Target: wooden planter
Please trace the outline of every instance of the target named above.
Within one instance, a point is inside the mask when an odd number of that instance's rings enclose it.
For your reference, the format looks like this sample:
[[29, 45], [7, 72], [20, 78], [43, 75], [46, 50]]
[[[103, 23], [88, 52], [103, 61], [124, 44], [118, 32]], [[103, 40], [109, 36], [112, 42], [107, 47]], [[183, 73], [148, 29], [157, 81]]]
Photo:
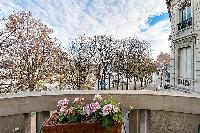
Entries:
[[43, 133], [121, 133], [122, 129], [122, 124], [118, 124], [114, 125], [111, 129], [108, 129], [101, 127], [102, 126], [98, 123], [78, 123], [62, 124], [51, 124], [52, 120], [53, 117], [51, 117], [44, 123], [43, 128]]

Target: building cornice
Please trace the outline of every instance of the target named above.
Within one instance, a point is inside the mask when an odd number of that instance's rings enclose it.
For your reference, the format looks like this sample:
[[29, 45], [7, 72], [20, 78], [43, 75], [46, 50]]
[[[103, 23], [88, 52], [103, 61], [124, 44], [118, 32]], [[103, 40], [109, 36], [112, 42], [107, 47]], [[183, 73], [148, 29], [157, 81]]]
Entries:
[[174, 40], [171, 41], [175, 44], [176, 44], [176, 47], [181, 47], [179, 48], [184, 47], [190, 46], [194, 43], [195, 43], [197, 35], [195, 32], [194, 34], [193, 34], [179, 38], [178, 38]]
[[192, 34], [178, 38], [172, 40], [173, 43], [175, 43], [186, 40], [193, 38], [195, 38], [199, 35], [196, 33], [194, 33]]

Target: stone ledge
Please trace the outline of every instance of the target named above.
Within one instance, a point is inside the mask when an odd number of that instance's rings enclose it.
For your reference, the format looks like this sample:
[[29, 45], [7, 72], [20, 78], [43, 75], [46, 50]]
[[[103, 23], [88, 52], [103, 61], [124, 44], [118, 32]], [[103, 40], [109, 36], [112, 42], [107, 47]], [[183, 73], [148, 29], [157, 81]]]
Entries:
[[136, 109], [160, 110], [167, 111], [196, 114], [200, 114], [200, 95], [187, 94], [178, 92], [153, 91], [145, 90], [136, 91], [132, 90], [125, 91], [127, 90], [112, 90], [100, 91], [96, 90], [86, 91], [75, 91], [71, 91], [51, 92], [47, 92], [31, 94], [24, 94], [23, 96], [19, 95], [5, 95], [1, 97], [0, 102], [0, 116], [6, 116], [34, 112], [51, 111], [57, 109], [56, 105], [58, 100], [66, 97], [71, 100], [77, 97], [81, 96], [86, 98], [86, 100], [92, 99], [95, 94], [100, 94], [104, 96], [108, 96], [110, 95], [115, 98], [120, 102], [122, 107], [127, 108], [132, 106]]

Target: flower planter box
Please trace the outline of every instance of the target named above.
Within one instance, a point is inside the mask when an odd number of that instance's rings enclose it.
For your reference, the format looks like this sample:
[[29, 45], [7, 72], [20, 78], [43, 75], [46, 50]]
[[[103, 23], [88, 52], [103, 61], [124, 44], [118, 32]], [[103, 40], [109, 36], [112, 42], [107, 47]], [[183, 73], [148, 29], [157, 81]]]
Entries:
[[102, 126], [98, 123], [91, 123], [87, 122], [83, 123], [77, 123], [63, 124], [59, 124], [53, 123], [51, 122], [55, 122], [55, 115], [57, 114], [54, 114], [44, 123], [43, 128], [43, 133], [121, 133], [122, 129], [122, 124], [118, 124], [114, 125], [111, 129], [108, 129], [101, 127]]
[[[83, 97], [76, 97], [69, 107], [69, 100], [66, 98], [59, 100], [57, 106], [60, 110], [57, 112], [52, 114], [50, 118], [43, 124], [43, 133], [121, 133], [122, 131], [122, 127], [123, 119], [122, 112], [119, 106], [119, 103], [111, 97], [104, 98], [100, 97], [102, 96], [98, 94], [94, 96], [93, 101], [92, 103], [86, 103]], [[96, 121], [92, 123], [91, 121]]]

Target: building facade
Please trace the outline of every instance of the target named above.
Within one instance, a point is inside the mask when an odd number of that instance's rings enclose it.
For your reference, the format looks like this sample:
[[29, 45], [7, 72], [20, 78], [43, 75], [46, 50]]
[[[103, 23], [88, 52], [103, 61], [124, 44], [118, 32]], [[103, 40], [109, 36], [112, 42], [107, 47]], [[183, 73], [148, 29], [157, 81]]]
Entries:
[[167, 0], [167, 3], [170, 17], [171, 25], [171, 34], [169, 39], [171, 40], [171, 51], [170, 72], [171, 70], [170, 77], [170, 84], [178, 88], [180, 88], [187, 91], [200, 92], [200, 0]]

